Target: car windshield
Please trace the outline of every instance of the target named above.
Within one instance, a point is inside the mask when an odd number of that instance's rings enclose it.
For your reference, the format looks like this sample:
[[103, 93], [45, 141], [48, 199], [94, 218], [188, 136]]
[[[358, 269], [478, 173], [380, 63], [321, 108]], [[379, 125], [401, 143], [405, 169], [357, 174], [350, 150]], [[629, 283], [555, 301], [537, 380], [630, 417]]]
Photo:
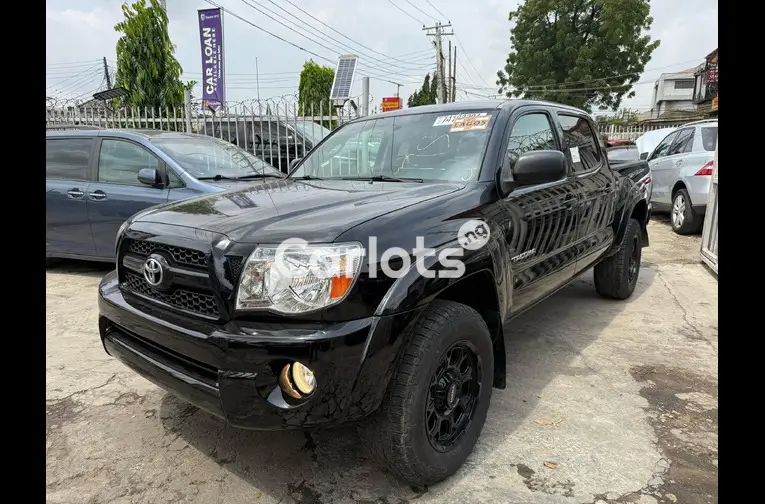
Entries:
[[332, 132], [330, 130], [315, 122], [311, 121], [304, 121], [299, 119], [294, 123], [290, 123], [296, 130], [315, 145]]
[[196, 178], [243, 178], [253, 176], [283, 176], [280, 172], [258, 157], [228, 142], [213, 138], [201, 137], [158, 138], [151, 140], [155, 145], [173, 159], [185, 170]]
[[318, 147], [313, 149], [290, 176], [294, 178], [320, 178], [325, 179], [366, 178], [382, 176], [423, 181], [468, 181], [476, 177], [496, 115], [497, 110], [483, 110], [457, 114], [439, 113], [427, 113], [377, 118], [347, 124], [334, 132]]
[[635, 161], [639, 160], [640, 153], [637, 147], [621, 148], [617, 147], [615, 148], [607, 149], [607, 155], [610, 162], [626, 162]]

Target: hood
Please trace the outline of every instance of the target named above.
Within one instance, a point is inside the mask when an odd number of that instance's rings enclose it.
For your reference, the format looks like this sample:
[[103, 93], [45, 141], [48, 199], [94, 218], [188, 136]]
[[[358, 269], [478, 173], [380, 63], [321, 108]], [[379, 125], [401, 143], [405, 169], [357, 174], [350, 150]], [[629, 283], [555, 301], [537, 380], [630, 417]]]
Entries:
[[635, 140], [635, 143], [638, 149], [641, 154], [647, 152], [650, 154], [659, 143], [668, 135], [678, 128], [673, 127], [668, 128], [664, 128], [647, 132]]
[[465, 184], [449, 183], [432, 184], [330, 180], [320, 181], [304, 181], [288, 179], [255, 184], [249, 184], [244, 187], [174, 202], [150, 209], [135, 217], [134, 222], [153, 222], [187, 227], [220, 233], [239, 243], [279, 243], [290, 238], [299, 238], [313, 243], [330, 242], [342, 233], [357, 225], [379, 216], [417, 203], [444, 196], [462, 188]]

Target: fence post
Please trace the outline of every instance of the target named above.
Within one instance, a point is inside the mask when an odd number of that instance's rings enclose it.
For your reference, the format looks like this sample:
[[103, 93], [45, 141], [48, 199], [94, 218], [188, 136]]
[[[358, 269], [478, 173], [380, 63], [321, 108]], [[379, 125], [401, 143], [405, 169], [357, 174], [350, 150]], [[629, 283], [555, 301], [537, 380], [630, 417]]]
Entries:
[[184, 90], [184, 101], [185, 123], [186, 133], [192, 133], [191, 122], [191, 94], [190, 90]]

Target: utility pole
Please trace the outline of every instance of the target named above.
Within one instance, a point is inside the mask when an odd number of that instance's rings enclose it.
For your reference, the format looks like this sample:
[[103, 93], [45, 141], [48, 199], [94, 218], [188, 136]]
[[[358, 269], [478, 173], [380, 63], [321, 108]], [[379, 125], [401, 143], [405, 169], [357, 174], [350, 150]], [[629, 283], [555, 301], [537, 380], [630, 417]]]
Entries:
[[109, 70], [106, 57], [103, 57], [104, 76], [107, 84], [107, 89], [111, 89], [112, 87], [111, 78], [109, 72]]
[[452, 45], [450, 40], [448, 46], [448, 78], [446, 82], [447, 89], [446, 96], [446, 102], [453, 102], [453, 98], [451, 94], [452, 70]]
[[369, 77], [362, 77], [362, 91], [361, 116], [365, 117], [369, 115]]
[[452, 85], [451, 97], [452, 95], [452, 101], [456, 101], [456, 70], [457, 52], [456, 45], [455, 45], [453, 58], [453, 69], [451, 87]]
[[[437, 21], [434, 26], [421, 28], [428, 32], [427, 36], [434, 36], [435, 40], [435, 44], [437, 61], [437, 71], [438, 85], [437, 90], [439, 103], [445, 103], [446, 87], [444, 67], [444, 57], [442, 47], [442, 37], [445, 36], [453, 35], [453, 32], [445, 33], [441, 30], [451, 27], [450, 22], [444, 25]], [[433, 33], [429, 32], [433, 29]]]

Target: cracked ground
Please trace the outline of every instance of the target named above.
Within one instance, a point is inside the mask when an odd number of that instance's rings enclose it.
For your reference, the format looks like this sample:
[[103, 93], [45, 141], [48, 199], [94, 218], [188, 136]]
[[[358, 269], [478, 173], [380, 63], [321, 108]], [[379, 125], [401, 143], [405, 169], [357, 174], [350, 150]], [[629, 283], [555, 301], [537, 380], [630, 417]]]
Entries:
[[47, 271], [47, 424], [46, 447], [47, 497], [48, 503], [280, 503], [284, 504], [525, 503], [599, 504], [632, 503], [716, 504], [717, 498], [717, 280], [699, 261], [699, 237], [675, 236], [665, 221], [649, 223], [651, 247], [644, 250], [640, 280], [634, 296], [627, 302], [601, 300], [595, 293], [590, 272], [515, 321], [506, 336], [508, 355], [508, 389], [494, 391], [485, 428], [467, 464], [451, 479], [428, 488], [411, 488], [376, 468], [365, 457], [352, 425], [313, 433], [240, 431], [178, 400], [137, 375], [104, 353], [97, 333], [97, 284], [109, 268], [86, 263], [67, 262]]

